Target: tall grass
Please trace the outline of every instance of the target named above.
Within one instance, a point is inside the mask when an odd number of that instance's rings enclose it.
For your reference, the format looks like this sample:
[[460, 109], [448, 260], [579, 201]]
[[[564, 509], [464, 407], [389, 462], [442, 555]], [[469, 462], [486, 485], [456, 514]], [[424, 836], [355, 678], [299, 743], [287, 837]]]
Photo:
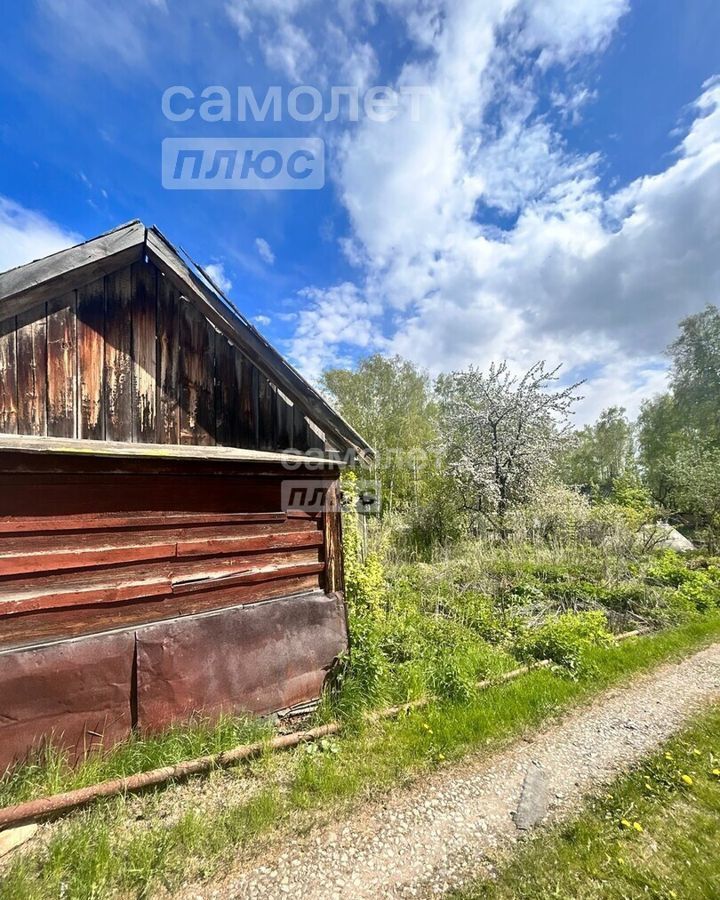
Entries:
[[6, 806], [47, 795], [83, 787], [102, 781], [125, 776], [205, 755], [211, 755], [241, 744], [268, 739], [273, 732], [270, 723], [247, 717], [224, 715], [213, 721], [198, 718], [155, 735], [137, 734], [105, 752], [95, 752], [77, 766], [71, 765], [66, 753], [51, 744], [32, 755], [30, 759], [0, 779], [0, 805]]

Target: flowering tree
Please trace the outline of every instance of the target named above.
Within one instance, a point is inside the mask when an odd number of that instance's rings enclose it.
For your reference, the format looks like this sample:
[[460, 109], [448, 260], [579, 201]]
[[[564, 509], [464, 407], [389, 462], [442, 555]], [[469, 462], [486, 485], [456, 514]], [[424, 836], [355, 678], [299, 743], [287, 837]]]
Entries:
[[562, 389], [552, 389], [559, 369], [547, 370], [544, 362], [535, 363], [523, 376], [514, 376], [505, 361], [484, 373], [473, 367], [441, 377], [438, 382], [442, 421], [450, 468], [462, 486], [468, 505], [483, 512], [501, 531], [505, 530], [505, 515], [513, 502], [522, 501], [533, 495], [553, 471], [560, 451], [569, 439], [572, 405], [580, 399], [576, 392], [582, 381]]

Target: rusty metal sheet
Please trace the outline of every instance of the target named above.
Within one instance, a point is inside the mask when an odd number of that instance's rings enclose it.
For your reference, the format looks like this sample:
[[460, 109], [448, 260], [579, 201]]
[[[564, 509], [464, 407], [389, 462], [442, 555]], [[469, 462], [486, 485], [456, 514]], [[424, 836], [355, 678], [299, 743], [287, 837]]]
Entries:
[[15, 762], [25, 757], [30, 749], [49, 739], [68, 750], [73, 759], [100, 745], [108, 746], [129, 735], [132, 721], [131, 707], [134, 647], [134, 632], [96, 636], [39, 647], [0, 653], [0, 773]]
[[137, 632], [137, 716], [140, 729], [158, 730], [195, 712], [211, 715], [243, 711], [265, 714], [317, 698], [329, 671], [340, 653], [347, 648], [347, 628], [342, 598], [315, 592], [144, 627]]

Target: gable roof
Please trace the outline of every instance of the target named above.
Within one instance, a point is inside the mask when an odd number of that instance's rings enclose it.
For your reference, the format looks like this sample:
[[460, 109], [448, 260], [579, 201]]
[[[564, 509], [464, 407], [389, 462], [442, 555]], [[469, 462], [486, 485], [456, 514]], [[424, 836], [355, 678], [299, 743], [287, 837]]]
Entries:
[[179, 252], [156, 226], [146, 227], [140, 220], [133, 220], [93, 239], [0, 274], [0, 321], [23, 312], [35, 305], [147, 256], [176, 286], [187, 299], [193, 300], [210, 322], [245, 353], [247, 357], [299, 406], [340, 448], [353, 450], [365, 461], [374, 458], [374, 451], [367, 443], [260, 333], [239, 311], [202, 269], [190, 260], [189, 266]]

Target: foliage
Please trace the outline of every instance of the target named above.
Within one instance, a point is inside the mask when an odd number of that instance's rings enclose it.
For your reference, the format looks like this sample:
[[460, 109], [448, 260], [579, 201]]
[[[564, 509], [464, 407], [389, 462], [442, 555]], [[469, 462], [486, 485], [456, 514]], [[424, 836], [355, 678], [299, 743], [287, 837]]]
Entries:
[[720, 470], [720, 311], [714, 306], [709, 306], [702, 312], [684, 319], [680, 324], [680, 335], [669, 349], [672, 360], [670, 392], [643, 405], [639, 421], [640, 458], [648, 485], [657, 499], [697, 530], [700, 536], [713, 547], [720, 538], [720, 495], [718, 491], [718, 474]]
[[706, 541], [714, 547], [720, 534], [720, 447], [714, 448], [696, 443], [685, 447], [678, 451], [673, 458], [665, 462], [664, 472], [668, 487], [668, 501], [679, 514], [692, 519], [696, 527], [705, 533]]
[[687, 424], [696, 428], [716, 444], [720, 441], [720, 311], [716, 306], [708, 305], [704, 311], [686, 318], [680, 322], [680, 335], [669, 348], [672, 359], [672, 388], [675, 401], [682, 410]]
[[464, 488], [468, 505], [485, 513], [503, 530], [505, 515], [513, 504], [524, 501], [538, 491], [540, 485], [547, 482], [568, 431], [568, 421], [572, 406], [579, 398], [576, 393], [577, 384], [563, 389], [550, 390], [559, 369], [547, 370], [543, 362], [538, 362], [521, 377], [512, 375], [506, 363], [491, 365], [486, 375], [474, 367], [439, 378], [437, 386], [449, 469]]
[[355, 370], [335, 369], [326, 371], [322, 378], [322, 386], [331, 396], [339, 411], [357, 429], [376, 451], [378, 458], [368, 474], [381, 482], [381, 499], [384, 511], [410, 505], [417, 506], [425, 472], [432, 472], [435, 465], [434, 449], [437, 442], [437, 419], [428, 376], [411, 363], [396, 356], [391, 358], [375, 355], [360, 361]]
[[377, 552], [366, 552], [362, 545], [357, 508], [358, 495], [356, 474], [350, 470], [343, 474], [342, 482], [343, 502], [343, 540], [346, 598], [351, 610], [367, 609], [375, 610], [382, 606], [385, 588], [383, 567]]
[[635, 468], [633, 428], [626, 415], [626, 410], [619, 406], [612, 406], [602, 412], [594, 425], [588, 425], [578, 432], [573, 446], [565, 456], [562, 467], [563, 478], [568, 484], [586, 488], [589, 492], [596, 491], [602, 496], [607, 496], [621, 477], [634, 473]]
[[677, 588], [675, 599], [676, 605], [703, 613], [720, 606], [720, 569], [712, 564], [704, 569], [689, 567], [686, 561], [673, 551], [668, 550], [661, 554], [648, 569], [646, 575], [649, 582]]
[[591, 647], [611, 645], [612, 637], [607, 627], [607, 620], [604, 613], [598, 610], [578, 613], [570, 612], [548, 618], [539, 628], [528, 631], [519, 643], [519, 652], [537, 659], [549, 659], [560, 665], [565, 666], [572, 674], [581, 671], [586, 663], [587, 652]]
[[638, 433], [639, 459], [646, 484], [657, 502], [664, 503], [667, 499], [669, 487], [666, 473], [667, 461], [672, 460], [688, 438], [683, 431], [683, 413], [672, 394], [664, 394], [655, 398], [643, 401], [638, 419]]

